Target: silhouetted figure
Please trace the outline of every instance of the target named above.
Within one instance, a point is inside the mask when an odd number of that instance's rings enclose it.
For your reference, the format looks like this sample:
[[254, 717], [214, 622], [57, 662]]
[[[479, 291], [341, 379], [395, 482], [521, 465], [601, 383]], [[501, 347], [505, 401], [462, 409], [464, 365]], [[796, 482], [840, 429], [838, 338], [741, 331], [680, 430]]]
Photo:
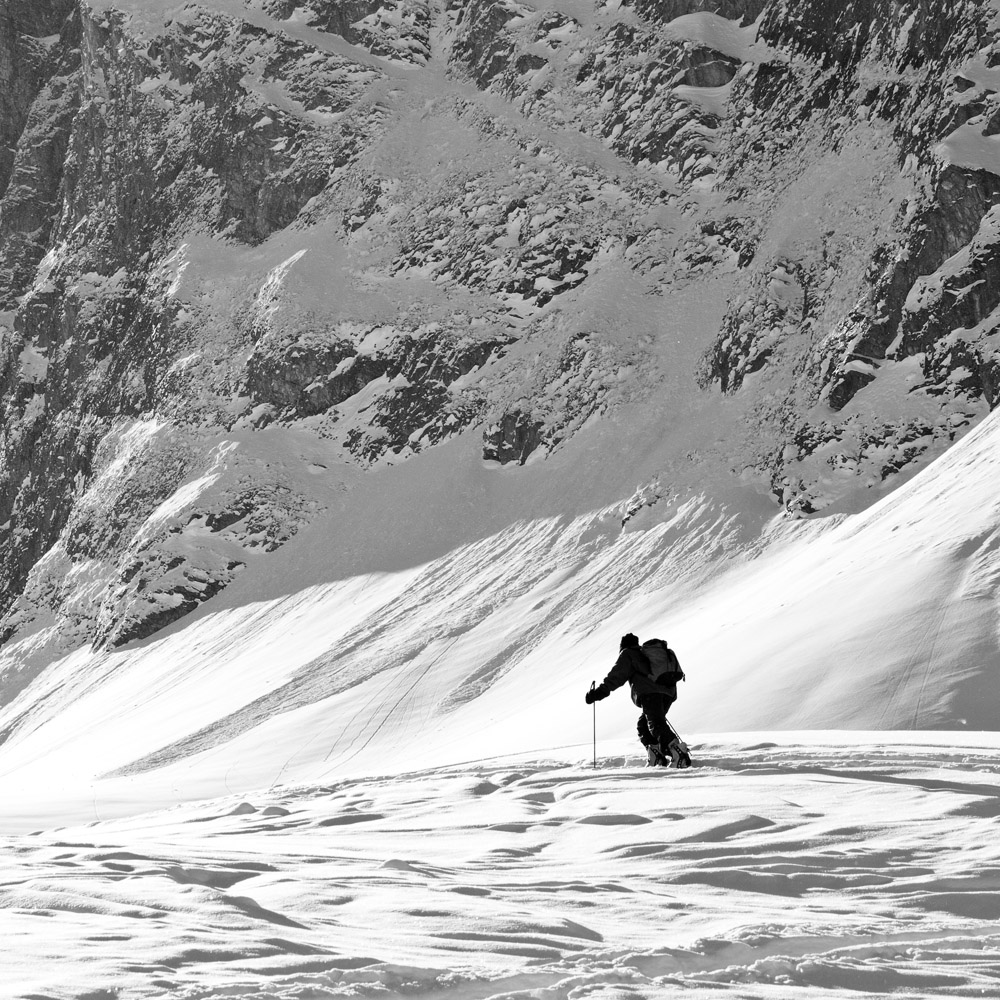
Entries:
[[650, 640], [641, 647], [635, 634], [629, 633], [621, 637], [619, 657], [602, 683], [587, 692], [585, 701], [589, 704], [604, 698], [627, 682], [630, 686], [632, 701], [643, 711], [636, 726], [639, 739], [647, 751], [647, 760], [650, 765], [684, 768], [691, 766], [691, 759], [686, 747], [667, 721], [667, 712], [677, 697], [676, 682], [684, 677], [676, 657], [663, 640]]

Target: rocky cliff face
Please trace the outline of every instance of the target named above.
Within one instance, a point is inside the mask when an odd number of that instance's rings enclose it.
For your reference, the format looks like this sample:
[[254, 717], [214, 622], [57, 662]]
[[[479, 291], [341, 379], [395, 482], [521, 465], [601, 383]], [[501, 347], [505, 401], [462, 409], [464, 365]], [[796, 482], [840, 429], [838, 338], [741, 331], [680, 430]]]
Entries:
[[60, 209], [59, 192], [71, 127], [80, 102], [79, 55], [79, 21], [72, 0], [48, 3], [11, 2], [0, 11], [0, 249], [0, 308], [8, 308], [31, 281], [33, 270], [48, 249], [51, 231]]
[[484, 461], [515, 466], [554, 455], [594, 420], [623, 418], [671, 384], [680, 426], [686, 404], [719, 418], [719, 442], [699, 454], [678, 444], [677, 466], [652, 469], [618, 454], [627, 496], [638, 479], [672, 481], [690, 462], [753, 485], [799, 515], [854, 507], [941, 449], [995, 405], [1000, 392], [996, 311], [1000, 301], [997, 10], [974, 1], [827, 4], [818, 0], [671, 0], [552, 8], [507, 0], [456, 1], [205, 0], [163, 13], [143, 0], [43, 0], [0, 8], [0, 538], [0, 607], [5, 641], [32, 640], [34, 653], [4, 683], [8, 698], [44, 664], [50, 648], [141, 639], [200, 605], [261, 556], [281, 545], [328, 502], [272, 444], [283, 434], [324, 442], [337, 462], [383, 469], [456, 437], [478, 436]]
[[[948, 440], [994, 405], [997, 357], [991, 317], [1000, 293], [988, 263], [998, 187], [997, 163], [990, 141], [995, 81], [990, 67], [996, 42], [996, 11], [978, 4], [872, 3], [835, 8], [819, 4], [780, 4], [766, 9], [757, 38], [774, 54], [741, 77], [732, 97], [722, 186], [744, 204], [749, 198], [764, 208], [745, 224], [767, 227], [747, 274], [747, 290], [732, 300], [719, 338], [708, 357], [702, 383], [740, 393], [748, 376], [762, 371], [762, 381], [781, 382], [780, 369], [797, 374], [790, 405], [757, 407], [761, 421], [780, 427], [770, 456], [760, 456], [776, 494], [791, 508], [813, 513], [838, 502], [856, 479], [876, 483]], [[774, 226], [788, 227], [780, 197], [793, 192], [804, 208], [802, 173], [826, 191], [819, 214], [777, 244]], [[885, 158], [876, 173], [858, 176], [852, 163], [877, 156]], [[837, 175], [866, 183], [852, 193], [836, 190]], [[894, 398], [891, 413], [885, 405], [886, 388]]]

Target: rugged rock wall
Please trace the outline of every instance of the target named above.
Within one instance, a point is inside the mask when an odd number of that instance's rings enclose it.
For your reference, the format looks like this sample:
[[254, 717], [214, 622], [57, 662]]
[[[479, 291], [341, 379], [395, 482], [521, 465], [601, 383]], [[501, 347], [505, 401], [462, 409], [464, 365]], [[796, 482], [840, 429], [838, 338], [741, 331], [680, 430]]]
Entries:
[[34, 269], [48, 248], [51, 230], [60, 210], [59, 194], [71, 125], [79, 106], [79, 20], [72, 0], [43, 0], [37, 3], [13, 1], [0, 8], [0, 249], [0, 308], [7, 308], [29, 283]]
[[[876, 483], [943, 443], [995, 405], [998, 361], [994, 313], [1000, 293], [991, 265], [995, 208], [1000, 197], [1000, 162], [990, 141], [995, 106], [996, 10], [978, 3], [810, 3], [769, 4], [761, 21], [757, 43], [767, 45], [770, 55], [739, 78], [730, 103], [721, 185], [737, 205], [755, 201], [763, 210], [742, 218], [743, 229], [762, 233], [741, 295], [734, 296], [717, 343], [707, 357], [702, 383], [740, 393], [748, 376], [761, 371], [776, 385], [794, 373], [788, 401], [777, 407], [762, 394], [757, 418], [778, 428], [771, 453], [758, 455], [758, 467], [788, 507], [810, 513], [837, 503], [853, 479]], [[781, 198], [796, 189], [804, 170], [816, 186], [830, 186], [821, 169], [856, 176], [851, 162], [873, 154], [861, 144], [874, 142], [883, 148], [884, 166], [863, 190], [838, 193], [834, 212], [794, 193], [803, 209], [814, 213], [812, 238], [768, 239], [768, 228], [787, 227]], [[886, 382], [897, 399], [891, 414], [883, 406]], [[868, 220], [881, 214], [885, 224], [873, 229]]]
[[[365, 467], [402, 461], [457, 434], [480, 434], [486, 461], [522, 464], [562, 448], [584, 424], [655, 393], [667, 370], [743, 414], [732, 437], [707, 459], [801, 514], [864, 503], [865, 491], [937, 452], [997, 402], [998, 211], [996, 10], [974, 1], [828, 4], [819, 0], [642, 0], [569, 13], [506, 0], [457, 2], [274, 0], [184, 5], [165, 19], [142, 1], [48, 0], [0, 6], [0, 511], [0, 608], [3, 638], [116, 644], [150, 635], [218, 592], [258, 555], [281, 545], [323, 505], [286, 466], [255, 454], [254, 436], [278, 427], [334, 443], [341, 460]], [[724, 318], [696, 371], [656, 343], [658, 325], [682, 296], [715, 296], [728, 294]], [[631, 325], [616, 328], [604, 303], [620, 297]], [[4, 698], [32, 678], [27, 667], [5, 684]]]

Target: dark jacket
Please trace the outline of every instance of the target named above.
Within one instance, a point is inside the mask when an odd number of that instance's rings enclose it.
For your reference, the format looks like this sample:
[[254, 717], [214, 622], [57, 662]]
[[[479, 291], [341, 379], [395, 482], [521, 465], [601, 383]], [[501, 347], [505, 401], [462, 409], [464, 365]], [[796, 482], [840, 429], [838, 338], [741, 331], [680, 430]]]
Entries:
[[632, 702], [640, 707], [642, 695], [653, 693], [675, 698], [677, 694], [676, 683], [658, 683], [653, 681], [648, 673], [648, 661], [638, 646], [630, 646], [622, 649], [615, 664], [595, 693], [601, 699], [626, 683], [630, 684]]

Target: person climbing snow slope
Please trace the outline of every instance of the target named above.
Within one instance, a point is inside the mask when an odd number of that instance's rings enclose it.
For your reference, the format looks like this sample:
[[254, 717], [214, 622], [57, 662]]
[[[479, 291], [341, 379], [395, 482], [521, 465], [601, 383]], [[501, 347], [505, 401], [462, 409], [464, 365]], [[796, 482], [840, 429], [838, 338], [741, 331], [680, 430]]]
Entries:
[[663, 640], [653, 639], [641, 646], [636, 635], [629, 633], [621, 638], [618, 659], [602, 683], [591, 688], [586, 695], [587, 705], [602, 699], [627, 682], [630, 686], [632, 701], [643, 711], [636, 726], [640, 741], [646, 749], [648, 765], [682, 768], [691, 767], [691, 759], [687, 748], [667, 721], [666, 714], [677, 697], [676, 682], [684, 676], [674, 655]]

